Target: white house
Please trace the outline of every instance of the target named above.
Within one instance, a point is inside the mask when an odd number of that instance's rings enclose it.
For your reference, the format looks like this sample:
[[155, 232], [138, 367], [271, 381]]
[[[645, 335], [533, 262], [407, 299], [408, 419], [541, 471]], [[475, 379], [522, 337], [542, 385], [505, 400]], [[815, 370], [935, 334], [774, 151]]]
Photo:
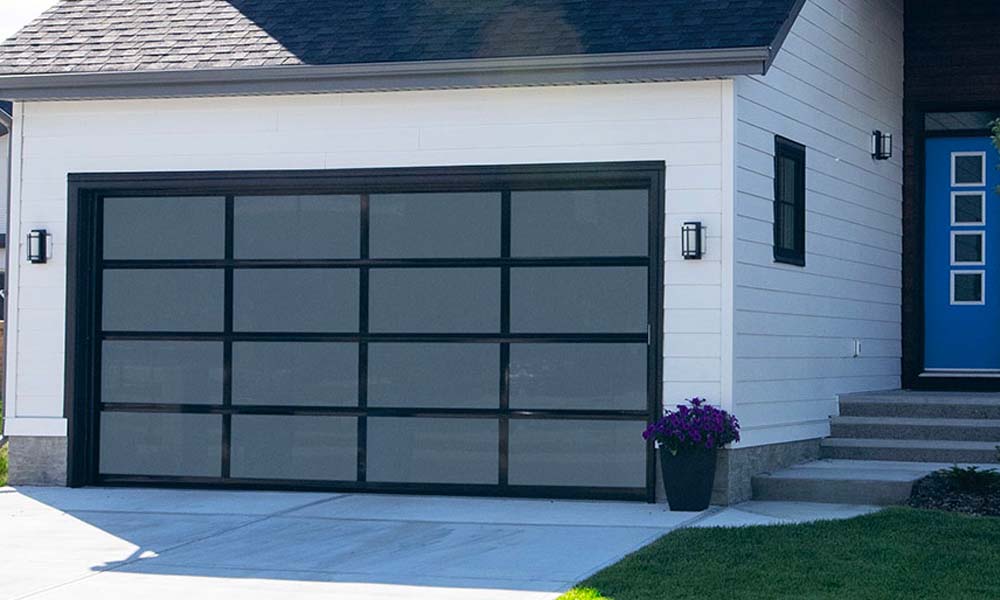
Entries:
[[[12, 482], [80, 485], [183, 484], [653, 500], [656, 487], [655, 454], [639, 433], [662, 408], [700, 395], [737, 414], [744, 439], [720, 458], [716, 501], [747, 499], [752, 476], [818, 457], [840, 394], [900, 388], [903, 366], [904, 11], [903, 0], [628, 1], [605, 3], [541, 0], [491, 3], [347, 0], [330, 3], [203, 0], [111, 3], [64, 0], [0, 47], [0, 98], [14, 100], [5, 435], [9, 436]], [[958, 300], [980, 308], [986, 268], [966, 269], [958, 261]], [[971, 364], [944, 364], [937, 373], [953, 385], [984, 372]], [[701, 224], [702, 256], [683, 257], [682, 227]], [[28, 257], [31, 231], [44, 238], [44, 257]]]

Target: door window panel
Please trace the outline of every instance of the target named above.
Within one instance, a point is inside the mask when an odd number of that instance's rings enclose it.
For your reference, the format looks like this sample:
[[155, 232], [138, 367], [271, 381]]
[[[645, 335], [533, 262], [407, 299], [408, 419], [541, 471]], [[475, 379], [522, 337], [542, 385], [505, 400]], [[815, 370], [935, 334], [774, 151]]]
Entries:
[[511, 251], [513, 256], [540, 257], [563, 256], [644, 256], [648, 254], [648, 204], [649, 194], [647, 190], [565, 190], [561, 191], [516, 191], [511, 193]]
[[647, 386], [646, 382], [647, 346], [640, 344], [549, 344], [512, 344], [510, 348], [510, 407], [516, 409], [613, 410], [645, 410], [647, 403]]
[[515, 419], [510, 422], [509, 480], [511, 485], [538, 485], [612, 487], [641, 487], [645, 485], [646, 446], [641, 434], [645, 427], [645, 422], [634, 421], [534, 420]]
[[501, 194], [495, 193], [431, 193], [374, 195], [370, 197], [370, 256], [378, 258], [496, 257], [500, 255], [501, 217]]
[[511, 269], [511, 327], [514, 332], [540, 333], [575, 332], [586, 333], [646, 333], [648, 317], [646, 312], [647, 272], [646, 268], [608, 267], [543, 267]]
[[222, 342], [172, 341], [104, 341], [102, 347], [101, 399], [105, 403], [175, 404], [198, 404], [221, 405], [223, 401], [223, 356], [224, 346]]
[[984, 260], [984, 252], [985, 232], [956, 233], [952, 233], [952, 241], [953, 247], [952, 260], [953, 264], [983, 264]]
[[469, 269], [465, 268], [437, 269], [410, 268], [406, 269], [373, 269], [370, 274], [370, 328], [372, 332], [416, 333], [453, 333], [498, 332], [500, 324], [500, 269]]
[[984, 291], [984, 285], [985, 273], [981, 271], [976, 271], [964, 272], [958, 271], [952, 273], [952, 304], [985, 304]]
[[234, 327], [237, 332], [358, 332], [359, 274], [357, 270], [341, 269], [240, 269], [234, 273]]
[[379, 418], [368, 418], [367, 477], [369, 481], [408, 483], [498, 484], [499, 441], [499, 425], [497, 419], [417, 418]]
[[106, 269], [103, 274], [103, 293], [102, 322], [104, 331], [140, 331], [221, 332], [223, 328], [224, 307], [223, 303], [224, 275], [222, 270], [184, 269]]
[[231, 476], [237, 478], [286, 480], [357, 481], [357, 417], [242, 415], [234, 415], [232, 421]]
[[953, 153], [952, 158], [953, 163], [952, 174], [952, 181], [953, 185], [962, 186], [980, 186], [985, 185], [985, 153], [979, 152], [971, 152], [967, 153]]
[[498, 345], [445, 343], [441, 344], [391, 344], [377, 343], [368, 346], [368, 406], [384, 407], [471, 408], [499, 408], [500, 353]]
[[985, 225], [985, 193], [980, 192], [978, 193], [957, 193], [953, 194], [953, 225]]
[[314, 342], [238, 342], [233, 344], [232, 359], [232, 397], [234, 405], [301, 406], [356, 406], [358, 401], [358, 344]]
[[162, 413], [103, 412], [100, 419], [100, 473], [122, 475], [220, 477], [222, 460], [222, 415]]
[[236, 259], [337, 259], [358, 258], [360, 249], [360, 197], [341, 195], [306, 195], [302, 196], [248, 196], [236, 197], [234, 203], [234, 251]]
[[225, 199], [221, 197], [132, 197], [128, 198], [106, 198], [104, 202], [103, 223], [103, 256], [105, 260], [148, 260], [223, 259], [225, 252]]

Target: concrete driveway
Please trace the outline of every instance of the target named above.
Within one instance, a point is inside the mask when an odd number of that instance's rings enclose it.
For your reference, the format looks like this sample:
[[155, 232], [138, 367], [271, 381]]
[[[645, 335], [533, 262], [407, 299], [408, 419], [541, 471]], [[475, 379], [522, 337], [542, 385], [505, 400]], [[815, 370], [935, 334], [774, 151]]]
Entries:
[[583, 578], [671, 530], [702, 518], [700, 514], [667, 512], [664, 507], [632, 503], [584, 502], [262, 492], [230, 492], [136, 489], [0, 488], [0, 598], [74, 599], [105, 598], [167, 599], [366, 599], [551, 599]]

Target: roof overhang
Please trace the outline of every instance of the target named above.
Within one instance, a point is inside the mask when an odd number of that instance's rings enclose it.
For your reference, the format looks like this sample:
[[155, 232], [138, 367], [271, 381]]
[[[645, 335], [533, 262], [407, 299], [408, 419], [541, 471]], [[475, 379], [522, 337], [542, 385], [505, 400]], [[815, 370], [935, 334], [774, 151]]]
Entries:
[[14, 101], [183, 97], [386, 91], [468, 88], [597, 84], [712, 79], [765, 74], [780, 43], [767, 47], [589, 55], [503, 58], [317, 66], [291, 66], [227, 69], [73, 73], [0, 76], [0, 98]]

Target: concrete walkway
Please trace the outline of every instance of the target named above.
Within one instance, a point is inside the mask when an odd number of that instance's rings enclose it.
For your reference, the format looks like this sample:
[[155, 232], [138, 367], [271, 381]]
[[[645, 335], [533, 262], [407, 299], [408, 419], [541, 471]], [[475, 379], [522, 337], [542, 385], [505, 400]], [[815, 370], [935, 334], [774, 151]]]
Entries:
[[723, 526], [796, 522], [827, 518], [844, 518], [869, 512], [872, 508], [784, 503], [753, 503], [701, 513], [670, 513], [661, 505], [619, 503], [262, 492], [236, 492], [130, 489], [0, 488], [0, 598], [74, 599], [86, 598], [197, 599], [316, 599], [361, 600], [418, 599], [451, 600], [551, 600], [578, 581], [676, 528], [690, 526]]

